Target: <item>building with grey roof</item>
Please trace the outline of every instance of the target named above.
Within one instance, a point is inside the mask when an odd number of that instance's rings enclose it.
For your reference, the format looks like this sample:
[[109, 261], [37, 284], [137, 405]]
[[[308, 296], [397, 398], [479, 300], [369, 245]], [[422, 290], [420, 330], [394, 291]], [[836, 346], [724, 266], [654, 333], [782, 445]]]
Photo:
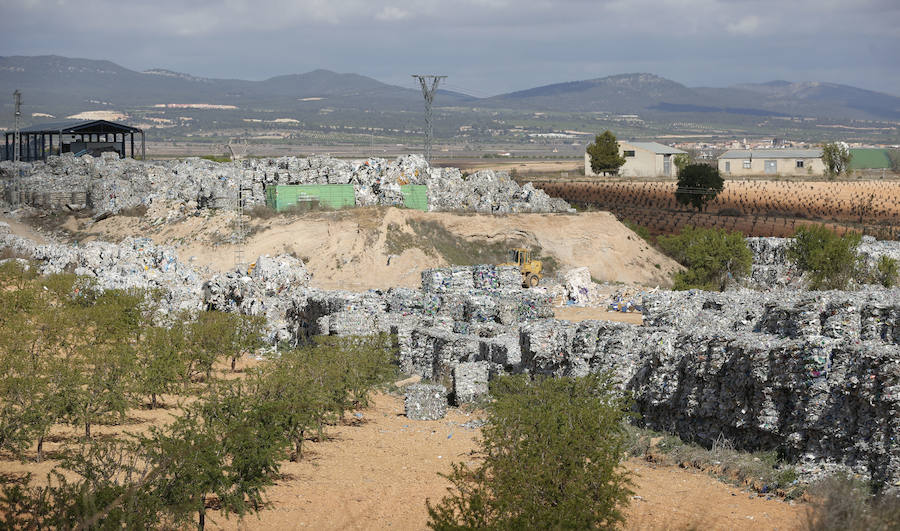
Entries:
[[822, 176], [825, 172], [825, 166], [822, 160], [822, 148], [815, 149], [780, 149], [728, 150], [718, 158], [718, 167], [722, 175], [726, 177], [731, 176], [735, 177], [760, 175], [779, 176]]

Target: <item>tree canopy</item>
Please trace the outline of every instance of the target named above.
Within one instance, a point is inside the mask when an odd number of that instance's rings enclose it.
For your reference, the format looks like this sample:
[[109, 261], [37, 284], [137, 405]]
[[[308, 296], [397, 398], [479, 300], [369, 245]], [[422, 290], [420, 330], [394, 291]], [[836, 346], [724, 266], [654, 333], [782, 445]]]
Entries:
[[595, 136], [595, 141], [587, 146], [586, 150], [590, 158], [591, 169], [596, 174], [609, 174], [616, 175], [620, 167], [625, 163], [625, 159], [619, 155], [619, 149], [617, 139], [611, 131], [607, 130], [601, 134]]
[[832, 177], [847, 173], [849, 170], [849, 166], [852, 156], [847, 145], [843, 143], [832, 142], [824, 145], [823, 150], [822, 159], [825, 166], [826, 173]]
[[724, 188], [724, 180], [721, 176], [718, 169], [705, 164], [689, 164], [679, 171], [678, 180], [678, 186], [675, 193], [677, 202], [684, 205], [690, 205], [702, 212], [708, 202], [714, 199]]

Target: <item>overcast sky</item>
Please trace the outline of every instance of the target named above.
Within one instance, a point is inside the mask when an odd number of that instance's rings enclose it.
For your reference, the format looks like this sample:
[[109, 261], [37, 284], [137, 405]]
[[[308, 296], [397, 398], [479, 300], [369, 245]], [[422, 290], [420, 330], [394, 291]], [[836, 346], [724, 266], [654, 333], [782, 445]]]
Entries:
[[255, 79], [322, 68], [365, 75], [413, 89], [410, 73], [448, 74], [447, 87], [481, 97], [556, 82], [586, 79], [631, 72], [651, 72], [690, 86], [718, 86], [775, 80], [839, 82], [900, 95], [900, 0], [613, 0], [216, 0], [0, 0], [0, 55], [56, 55], [110, 60], [133, 70], [164, 68], [201, 76]]

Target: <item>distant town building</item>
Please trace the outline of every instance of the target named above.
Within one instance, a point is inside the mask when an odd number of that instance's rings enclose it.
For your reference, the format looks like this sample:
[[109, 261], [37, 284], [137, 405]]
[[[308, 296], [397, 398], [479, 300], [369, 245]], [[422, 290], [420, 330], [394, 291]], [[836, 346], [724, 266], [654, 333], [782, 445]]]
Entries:
[[[625, 162], [619, 171], [619, 175], [625, 177], [677, 177], [677, 169], [673, 161], [674, 155], [686, 153], [685, 151], [654, 142], [618, 141], [619, 155], [625, 158]], [[591, 169], [590, 156], [585, 152], [585, 176], [597, 176]]]
[[729, 150], [718, 157], [718, 167], [723, 176], [771, 175], [776, 176], [822, 176], [825, 172], [825, 166], [822, 160], [822, 149], [768, 149], [752, 150], [737, 149]]

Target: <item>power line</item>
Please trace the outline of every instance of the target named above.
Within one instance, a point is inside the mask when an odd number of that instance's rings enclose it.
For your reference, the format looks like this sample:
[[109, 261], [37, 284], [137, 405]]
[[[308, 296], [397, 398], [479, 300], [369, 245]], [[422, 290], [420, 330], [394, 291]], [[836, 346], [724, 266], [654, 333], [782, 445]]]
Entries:
[[20, 134], [19, 130], [20, 128], [21, 106], [22, 102], [21, 93], [19, 90], [15, 90], [13, 94], [14, 98], [15, 115], [14, 144], [14, 162], [19, 162], [21, 157], [20, 148]]
[[[414, 75], [411, 76], [416, 78], [420, 83], [425, 101], [425, 140], [424, 153], [426, 161], [431, 162], [433, 130], [432, 117], [432, 105], [436, 91], [440, 81], [448, 76], [434, 75]], [[428, 81], [432, 82], [429, 88]]]

